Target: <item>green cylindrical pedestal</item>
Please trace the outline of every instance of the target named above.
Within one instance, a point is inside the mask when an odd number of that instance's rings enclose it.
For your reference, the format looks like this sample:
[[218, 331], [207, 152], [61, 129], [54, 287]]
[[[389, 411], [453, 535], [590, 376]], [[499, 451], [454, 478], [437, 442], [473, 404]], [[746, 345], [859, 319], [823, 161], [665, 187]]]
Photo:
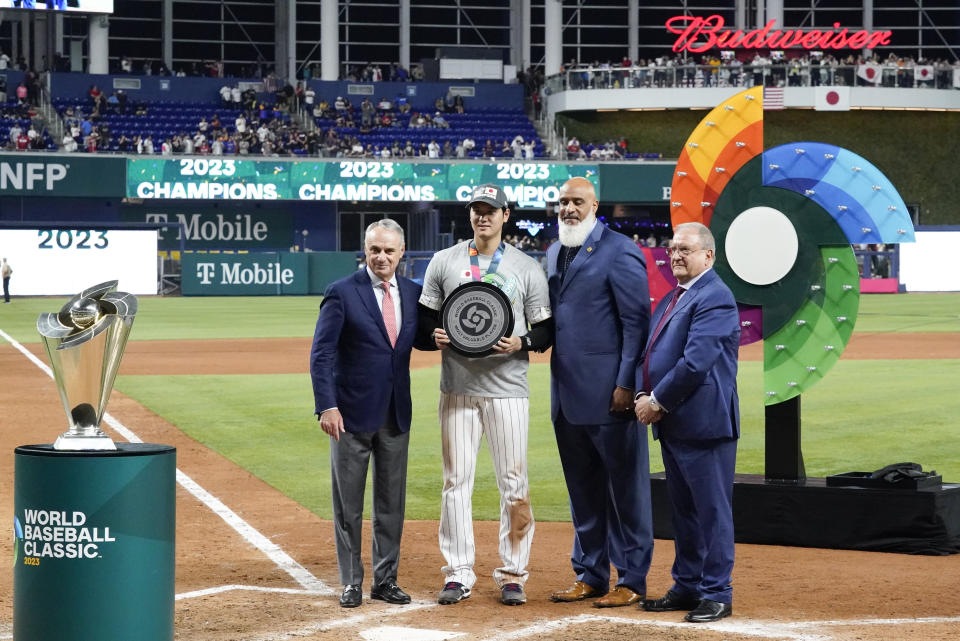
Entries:
[[51, 445], [31, 445], [15, 448], [14, 639], [18, 641], [172, 641], [174, 634], [175, 508], [176, 448], [160, 444], [117, 443], [118, 451], [55, 451]]

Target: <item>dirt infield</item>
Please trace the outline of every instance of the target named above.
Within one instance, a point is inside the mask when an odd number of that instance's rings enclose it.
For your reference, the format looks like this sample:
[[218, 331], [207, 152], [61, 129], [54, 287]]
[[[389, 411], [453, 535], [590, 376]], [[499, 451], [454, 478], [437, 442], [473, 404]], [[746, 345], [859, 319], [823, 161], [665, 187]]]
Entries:
[[[633, 608], [599, 611], [588, 604], [552, 604], [546, 595], [573, 580], [568, 558], [572, 532], [570, 523], [537, 523], [526, 607], [509, 608], [499, 605], [491, 576], [496, 563], [496, 522], [477, 522], [478, 583], [469, 601], [441, 608], [433, 599], [442, 582], [436, 522], [409, 521], [405, 527], [400, 582], [415, 599], [411, 606], [398, 607], [367, 601], [357, 610], [343, 610], [335, 604], [339, 589], [331, 526], [247, 472], [204, 447], [127, 397], [114, 393], [109, 412], [144, 441], [172, 444], [178, 449], [178, 468], [278, 547], [289, 563], [274, 560], [181, 486], [177, 493], [176, 638], [191, 641], [277, 641], [283, 639], [605, 639], [622, 640], [655, 637], [664, 641], [774, 639], [805, 641], [901, 640], [912, 636], [929, 640], [960, 639], [960, 556], [936, 557], [747, 545], [737, 545], [734, 616], [710, 627], [683, 624], [678, 613], [649, 614]], [[292, 340], [130, 343], [121, 371], [125, 374], [202, 373], [306, 373], [309, 339]], [[0, 475], [0, 513], [13, 513], [13, 448], [19, 444], [49, 442], [65, 423], [53, 382], [13, 346], [0, 342], [0, 396], [5, 424], [0, 436], [3, 457]], [[891, 335], [856, 335], [843, 358], [960, 358], [960, 336], [944, 334]], [[649, 581], [649, 591], [657, 596], [668, 587], [673, 543], [657, 540]], [[0, 573], [0, 639], [12, 638], [12, 569], [7, 562]], [[0, 559], [13, 557], [10, 536], [0, 540]], [[416, 366], [436, 364], [436, 355], [427, 355]], [[756, 360], [760, 351], [746, 349], [742, 357]]]

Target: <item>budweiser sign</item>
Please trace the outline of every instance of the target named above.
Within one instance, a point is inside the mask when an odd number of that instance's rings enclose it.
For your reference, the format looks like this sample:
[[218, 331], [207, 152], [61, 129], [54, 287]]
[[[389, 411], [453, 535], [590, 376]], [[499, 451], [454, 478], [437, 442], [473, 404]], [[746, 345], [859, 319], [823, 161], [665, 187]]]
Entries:
[[738, 48], [755, 49], [785, 49], [798, 47], [810, 50], [837, 49], [872, 49], [879, 45], [890, 44], [891, 31], [849, 30], [834, 22], [832, 30], [773, 29], [775, 21], [771, 20], [763, 27], [747, 31], [724, 29], [725, 21], [721, 15], [712, 15], [708, 17], [675, 16], [667, 20], [666, 27], [670, 32], [678, 35], [672, 51], [681, 52], [701, 53], [716, 47], [730, 49]]

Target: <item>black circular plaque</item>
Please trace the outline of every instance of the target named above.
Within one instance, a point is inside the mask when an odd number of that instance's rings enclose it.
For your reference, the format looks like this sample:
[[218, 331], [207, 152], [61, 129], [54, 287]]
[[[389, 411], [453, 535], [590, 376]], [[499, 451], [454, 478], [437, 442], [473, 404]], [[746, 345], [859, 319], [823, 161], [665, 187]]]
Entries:
[[514, 319], [512, 307], [508, 298], [498, 287], [490, 283], [475, 281], [458, 286], [445, 300], [441, 308], [441, 323], [451, 342], [450, 347], [459, 353], [471, 357], [478, 357], [490, 354], [497, 343], [501, 338], [512, 334]]

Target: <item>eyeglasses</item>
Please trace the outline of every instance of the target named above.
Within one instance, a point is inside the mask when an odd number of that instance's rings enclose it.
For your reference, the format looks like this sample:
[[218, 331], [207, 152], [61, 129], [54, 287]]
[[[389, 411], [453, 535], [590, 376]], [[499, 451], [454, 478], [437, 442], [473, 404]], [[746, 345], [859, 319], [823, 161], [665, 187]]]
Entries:
[[669, 257], [679, 256], [680, 257], [685, 258], [694, 253], [700, 251], [707, 251], [703, 248], [693, 249], [685, 247], [667, 247], [666, 252]]

